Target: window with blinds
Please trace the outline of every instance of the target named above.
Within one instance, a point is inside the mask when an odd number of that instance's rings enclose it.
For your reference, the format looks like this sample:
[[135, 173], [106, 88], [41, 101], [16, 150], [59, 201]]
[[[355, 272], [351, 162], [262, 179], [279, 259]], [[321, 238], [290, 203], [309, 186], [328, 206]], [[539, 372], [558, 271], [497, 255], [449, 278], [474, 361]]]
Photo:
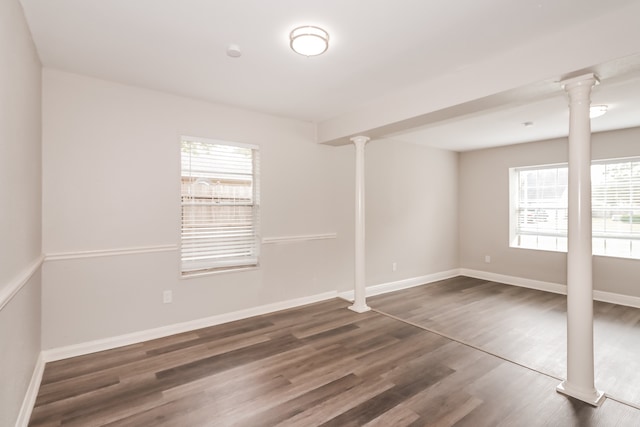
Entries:
[[566, 166], [544, 166], [532, 168], [521, 168], [515, 169], [515, 187], [512, 191], [512, 246], [561, 251], [567, 251], [567, 175], [568, 171]]
[[633, 258], [640, 258], [640, 158], [633, 158], [593, 162], [591, 169], [592, 182], [593, 254]]
[[[567, 251], [567, 221], [568, 215], [567, 204], [568, 170], [565, 164], [511, 169], [511, 216], [511, 247], [563, 251]], [[593, 161], [591, 168], [592, 188], [592, 213], [593, 255], [599, 255], [640, 259], [640, 158]]]
[[183, 137], [181, 143], [181, 266], [182, 276], [223, 270], [258, 266], [259, 246], [258, 242], [259, 208], [259, 152], [257, 146], [224, 142], [195, 138]]

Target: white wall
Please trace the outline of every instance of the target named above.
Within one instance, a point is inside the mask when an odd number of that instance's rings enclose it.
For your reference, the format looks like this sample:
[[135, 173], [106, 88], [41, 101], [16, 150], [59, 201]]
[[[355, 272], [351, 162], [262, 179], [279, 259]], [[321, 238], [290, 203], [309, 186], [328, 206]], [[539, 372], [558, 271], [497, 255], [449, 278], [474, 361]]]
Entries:
[[[562, 284], [566, 284], [566, 253], [523, 249], [509, 247], [509, 168], [563, 162], [567, 161], [567, 139], [552, 140], [460, 153], [460, 181], [459, 196], [460, 218], [460, 267], [529, 279]], [[593, 265], [594, 289], [638, 297], [640, 293], [637, 279], [640, 275], [640, 260], [595, 256]], [[640, 155], [640, 128], [599, 133], [592, 136], [592, 159], [616, 158]], [[491, 264], [484, 263], [485, 255], [491, 255]]]
[[18, 0], [0, 1], [0, 426], [11, 426], [15, 423], [40, 350], [40, 274], [38, 261], [41, 253], [41, 66]]
[[[458, 211], [457, 202], [458, 180], [458, 153], [389, 140], [378, 140], [367, 143], [365, 152], [366, 164], [366, 283], [372, 285], [419, 277], [458, 268]], [[392, 272], [392, 265], [395, 261], [398, 270]]]
[[[45, 262], [43, 282], [43, 347], [47, 349], [129, 333], [339, 289], [346, 290], [351, 286], [353, 229], [352, 224], [353, 155], [350, 147], [337, 148], [315, 144], [313, 124], [245, 111], [52, 70], [45, 70], [43, 98], [43, 251], [54, 258]], [[263, 238], [337, 232], [338, 238], [286, 244], [263, 244], [260, 269], [187, 279], [179, 279], [179, 138], [181, 134], [260, 145], [261, 155], [261, 225]], [[117, 251], [143, 247], [164, 249], [158, 252], [127, 254]], [[82, 258], [82, 252], [99, 250], [116, 251], [108, 256]], [[162, 304], [162, 290], [173, 290], [174, 303]], [[68, 259], [56, 259], [56, 254], [69, 254]]]
[[[54, 70], [45, 70], [43, 104], [43, 213], [43, 249], [48, 256], [43, 278], [43, 347], [47, 349], [91, 341], [326, 292], [353, 289], [354, 146], [334, 147], [315, 144], [313, 124], [244, 111]], [[457, 267], [457, 154], [408, 144], [373, 141], [367, 145], [367, 285], [373, 285], [450, 270]], [[179, 135], [199, 136], [261, 145], [261, 225], [264, 238], [329, 233], [337, 233], [338, 238], [286, 244], [263, 244], [260, 269], [179, 280]], [[162, 290], [173, 290], [174, 303], [162, 304]], [[108, 256], [84, 257], [86, 251], [111, 251]], [[135, 254], [123, 253], [130, 248], [152, 248]], [[398, 262], [398, 272], [390, 272], [393, 261]]]

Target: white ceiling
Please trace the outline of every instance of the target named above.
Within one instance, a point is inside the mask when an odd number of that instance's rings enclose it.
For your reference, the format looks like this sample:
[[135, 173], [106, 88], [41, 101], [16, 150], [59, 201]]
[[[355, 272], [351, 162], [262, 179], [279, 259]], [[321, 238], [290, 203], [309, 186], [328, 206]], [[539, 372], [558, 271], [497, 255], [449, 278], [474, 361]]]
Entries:
[[[483, 110], [479, 112], [455, 117], [428, 125], [405, 130], [386, 136], [397, 140], [457, 151], [464, 151], [568, 136], [569, 124], [568, 96], [560, 89], [542, 99], [519, 104], [508, 103], [497, 108]], [[605, 104], [609, 107], [606, 115], [591, 120], [591, 132], [598, 132], [640, 126], [640, 75], [630, 74], [621, 79], [606, 81], [593, 89], [591, 97], [593, 105]], [[524, 126], [529, 121], [533, 126]]]
[[[355, 111], [382, 97], [468, 66], [537, 39], [592, 20], [633, 3], [638, 0], [518, 0], [398, 0], [272, 0], [21, 0], [43, 66], [316, 123]], [[555, 96], [522, 105], [514, 104], [467, 116], [453, 118], [418, 129], [392, 134], [395, 139], [460, 150], [566, 135], [567, 121], [566, 98]], [[611, 113], [593, 121], [594, 131], [640, 125], [640, 80], [634, 75], [613, 85], [600, 85], [594, 93], [593, 101], [610, 104]], [[329, 50], [323, 56], [308, 58], [293, 53], [288, 46], [288, 34], [296, 25], [317, 25], [326, 29], [331, 37]], [[227, 57], [225, 48], [234, 42], [243, 50], [240, 58]], [[521, 123], [533, 120], [534, 127], [524, 128]]]

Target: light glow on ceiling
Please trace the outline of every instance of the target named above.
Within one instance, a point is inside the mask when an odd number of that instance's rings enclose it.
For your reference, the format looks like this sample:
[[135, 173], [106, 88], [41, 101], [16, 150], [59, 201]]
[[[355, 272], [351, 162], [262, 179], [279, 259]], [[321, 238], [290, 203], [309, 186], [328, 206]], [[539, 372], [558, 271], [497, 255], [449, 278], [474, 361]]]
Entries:
[[608, 109], [608, 106], [603, 104], [604, 105], [592, 105], [590, 108], [590, 117], [591, 119], [595, 118], [600, 117], [607, 113]]

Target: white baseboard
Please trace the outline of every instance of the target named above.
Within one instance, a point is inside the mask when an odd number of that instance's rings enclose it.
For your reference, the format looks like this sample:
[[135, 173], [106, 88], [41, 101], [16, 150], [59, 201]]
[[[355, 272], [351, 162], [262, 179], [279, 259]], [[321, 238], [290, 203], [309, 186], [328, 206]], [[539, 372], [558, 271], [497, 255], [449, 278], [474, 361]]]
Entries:
[[44, 371], [45, 363], [42, 353], [41, 353], [38, 358], [26, 393], [15, 425], [17, 427], [27, 427], [31, 416], [38, 393]]
[[111, 349], [171, 335], [217, 325], [282, 310], [301, 306], [338, 297], [336, 290], [315, 295], [283, 301], [251, 308], [195, 320], [127, 334], [63, 347], [46, 350], [42, 351], [42, 357], [45, 362], [49, 362]]
[[[366, 297], [373, 296], [418, 286], [430, 283], [455, 277], [460, 275], [459, 269], [454, 269], [445, 271], [417, 277], [370, 286], [366, 287]], [[350, 301], [354, 301], [354, 290], [341, 292], [337, 295], [343, 299]]]
[[541, 281], [506, 275], [476, 270], [461, 268], [460, 271], [460, 275], [499, 283], [517, 286], [560, 294], [566, 295], [566, 285], [550, 282]]
[[[324, 293], [251, 308], [238, 311], [152, 329], [67, 346], [44, 350], [41, 355], [45, 363], [97, 352], [181, 333], [238, 320], [313, 303], [337, 297], [353, 302], [354, 291], [341, 292], [331, 291]], [[458, 276], [461, 272], [457, 269], [436, 273], [368, 287], [366, 296], [372, 296], [422, 285]]]
[[[111, 349], [123, 346], [221, 324], [326, 300], [337, 297], [350, 301], [354, 299], [354, 291], [339, 292], [331, 291], [320, 294], [288, 300], [195, 320], [103, 339], [42, 351], [38, 359], [16, 423], [16, 427], [27, 426], [34, 406], [45, 367], [45, 363]], [[566, 294], [566, 285], [535, 280], [476, 270], [462, 268], [366, 287], [366, 296], [373, 296], [423, 285], [459, 276], [466, 276], [494, 282], [523, 287], [560, 294]], [[594, 294], [594, 300], [633, 307], [640, 308], [640, 298], [596, 290]]]
[[[547, 282], [517, 277], [504, 275], [476, 270], [461, 268], [460, 275], [471, 277], [494, 282], [529, 288], [549, 292], [566, 295], [567, 291], [566, 285], [551, 282]], [[631, 296], [598, 290], [593, 290], [593, 299], [598, 301], [627, 306], [636, 308], [640, 308], [640, 297]]]
[[[101, 351], [202, 328], [300, 306], [337, 297], [350, 301], [354, 300], [354, 291], [341, 292], [332, 291], [311, 296], [294, 299], [200, 319], [132, 333], [43, 351], [41, 356], [44, 362], [54, 361]], [[495, 282], [566, 295], [566, 286], [562, 284], [541, 281], [487, 272], [462, 268], [371, 286], [366, 288], [366, 296], [373, 296], [427, 284], [461, 275]], [[596, 290], [593, 295], [595, 300], [638, 308], [640, 308], [640, 298]]]
[[598, 301], [621, 305], [628, 306], [636, 308], [640, 308], [640, 297], [629, 296], [615, 293], [608, 292], [604, 291], [594, 290], [593, 293], [594, 299]]
[[[465, 268], [460, 268], [428, 275], [366, 287], [366, 294], [367, 297], [409, 288], [442, 280], [458, 276], [465, 276], [500, 283], [559, 294], [566, 295], [567, 291], [566, 285], [557, 283], [536, 280]], [[627, 306], [636, 308], [640, 308], [640, 297], [631, 296], [598, 290], [593, 290], [593, 299], [598, 301]], [[354, 291], [346, 291], [338, 294], [339, 297], [352, 302], [354, 298]]]

